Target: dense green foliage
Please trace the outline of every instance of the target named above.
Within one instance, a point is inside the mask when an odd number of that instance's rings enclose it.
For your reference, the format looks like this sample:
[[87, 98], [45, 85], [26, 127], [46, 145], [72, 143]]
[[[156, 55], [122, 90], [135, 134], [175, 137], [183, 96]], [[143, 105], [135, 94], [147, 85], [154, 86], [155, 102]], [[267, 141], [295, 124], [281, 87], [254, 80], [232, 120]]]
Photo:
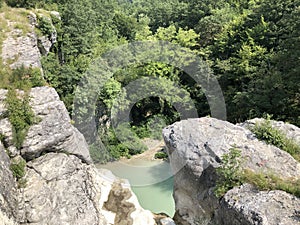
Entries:
[[[58, 32], [57, 43], [53, 46], [49, 55], [42, 60], [47, 82], [56, 89], [72, 114], [75, 89], [94, 58], [98, 57], [110, 49], [123, 44], [144, 40], [163, 40], [178, 44], [191, 50], [195, 54], [206, 60], [218, 80], [223, 92], [226, 101], [227, 113], [227, 119], [232, 122], [239, 122], [256, 117], [260, 117], [266, 113], [274, 115], [274, 120], [282, 120], [300, 126], [299, 88], [300, 54], [300, 0], [232, 0], [228, 1], [222, 0], [169, 0], [165, 1], [127, 0], [98, 1], [88, 0], [65, 0], [61, 1], [53, 0], [46, 1], [26, 0], [7, 0], [8, 5], [20, 7], [40, 7], [50, 10], [59, 10], [62, 20], [53, 17], [52, 20]], [[96, 114], [99, 118], [105, 114], [109, 117], [111, 108], [116, 97], [120, 96], [123, 88], [131, 82], [142, 77], [166, 78], [182, 89], [186, 90], [196, 106], [199, 116], [205, 116], [210, 114], [210, 109], [203, 89], [186, 73], [173, 66], [158, 62], [154, 62], [141, 65], [133, 65], [116, 72], [99, 94], [98, 104], [96, 108]], [[159, 134], [161, 127], [179, 119], [181, 115], [176, 111], [169, 100], [156, 96], [138, 101], [132, 108], [130, 125], [139, 137], [148, 137], [152, 135], [159, 138], [153, 131], [156, 126]], [[133, 150], [127, 149], [127, 145], [115, 139], [108, 128], [105, 132], [97, 132], [107, 145], [121, 146], [110, 152], [119, 152], [121, 156]], [[39, 17], [42, 33], [47, 34], [52, 29], [48, 22]], [[161, 84], [167, 87], [171, 84], [161, 80]], [[174, 95], [169, 89], [170, 95]], [[83, 121], [87, 118], [82, 116]]]
[[26, 186], [27, 180], [25, 179], [26, 171], [26, 161], [21, 157], [17, 158], [14, 158], [11, 160], [10, 169], [12, 171], [13, 175], [16, 179], [17, 180], [18, 188], [24, 188]]
[[273, 127], [269, 115], [264, 122], [255, 124], [255, 125], [251, 130], [256, 136], [259, 139], [265, 141], [269, 144], [271, 144], [287, 152], [293, 156], [294, 158], [300, 162], [300, 146], [294, 140], [287, 138], [285, 134], [281, 131]]

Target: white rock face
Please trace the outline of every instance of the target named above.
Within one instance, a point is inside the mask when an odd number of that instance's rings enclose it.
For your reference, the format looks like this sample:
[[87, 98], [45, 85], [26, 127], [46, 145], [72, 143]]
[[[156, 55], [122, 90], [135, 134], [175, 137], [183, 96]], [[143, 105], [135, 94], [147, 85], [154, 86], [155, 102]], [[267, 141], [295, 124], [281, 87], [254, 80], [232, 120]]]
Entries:
[[[47, 36], [38, 37], [34, 30], [37, 25], [37, 19], [35, 14], [31, 12], [28, 17], [29, 32], [23, 35], [23, 31], [14, 27], [15, 23], [14, 21], [7, 21], [8, 25], [12, 31], [6, 33], [7, 37], [2, 44], [2, 51], [1, 56], [3, 60], [4, 64], [8, 64], [13, 69], [20, 67], [24, 64], [24, 67], [36, 67], [41, 68], [41, 64], [40, 59], [42, 55], [47, 55], [51, 47], [56, 41], [56, 36], [57, 36], [54, 26], [53, 29], [53, 33], [49, 37]], [[14, 61], [11, 64], [10, 61]]]
[[48, 87], [39, 87], [37, 88], [33, 88], [30, 93], [31, 98], [31, 102], [30, 104], [36, 116], [42, 120], [39, 123], [30, 127], [28, 133], [21, 150], [21, 154], [25, 159], [30, 160], [35, 158], [46, 152], [59, 152], [64, 151], [77, 156], [86, 162], [91, 164], [91, 159], [89, 153], [88, 146], [83, 136], [72, 124], [68, 113], [62, 101], [61, 102], [55, 89]]
[[215, 224], [230, 224], [234, 225], [245, 224], [270, 224], [295, 225], [300, 223], [299, 219], [300, 217], [300, 200], [296, 197], [283, 191], [276, 190], [274, 191], [259, 191], [250, 185], [246, 184], [240, 187], [236, 187], [226, 193], [220, 204], [222, 206], [216, 211], [215, 220]]
[[0, 211], [0, 225], [17, 225], [17, 224], [13, 219], [9, 218], [4, 214]]
[[[243, 167], [254, 171], [263, 172], [271, 172], [276, 175], [288, 179], [300, 179], [300, 163], [287, 153], [274, 146], [268, 145], [256, 139], [250, 131], [242, 127], [223, 121], [211, 118], [200, 118], [198, 119], [191, 119], [178, 122], [164, 129], [163, 134], [167, 147], [171, 165], [175, 175], [174, 180], [174, 194], [176, 209], [176, 213], [174, 219], [176, 223], [186, 225], [209, 224], [232, 224], [236, 225], [257, 224], [300, 224], [299, 207], [300, 199], [280, 191], [270, 192], [261, 192], [251, 189], [235, 189], [227, 193], [221, 204], [215, 196], [213, 191], [215, 187], [217, 178], [215, 168], [219, 166], [221, 162], [222, 155], [229, 152], [230, 149], [234, 147], [240, 149], [242, 156], [245, 160]], [[278, 209], [278, 205], [275, 200], [282, 202], [283, 206]], [[247, 204], [250, 204], [248, 211], [244, 209], [248, 208]]]
[[81, 162], [76, 156], [68, 155], [61, 153], [49, 153], [27, 164], [27, 186], [22, 190], [21, 198], [23, 205], [20, 211], [21, 222], [26, 224], [45, 225], [43, 224], [54, 225], [58, 224], [75, 225], [87, 224], [92, 225], [108, 225], [112, 224], [153, 225], [155, 224], [152, 213], [141, 208], [127, 181], [116, 178], [109, 170], [98, 170], [92, 165], [88, 165]]
[[1, 142], [0, 143], [0, 184], [1, 182], [0, 189], [0, 225], [1, 223], [1, 215], [2, 213], [2, 217], [12, 218], [16, 217], [17, 214], [15, 210], [17, 207], [17, 199], [16, 195], [17, 191], [17, 185], [13, 177], [12, 171], [10, 169], [10, 160], [6, 153], [4, 148]]
[[[25, 36], [21, 35], [23, 31], [19, 30], [14, 30], [9, 33], [8, 32], [8, 37], [7, 39], [3, 41], [2, 53], [1, 57], [2, 57], [5, 63], [9, 60], [13, 60], [16, 61], [9, 65], [12, 68], [17, 68], [22, 66], [23, 65], [26, 67], [41, 67], [40, 59], [41, 55], [37, 46], [37, 37], [35, 33], [29, 33]], [[15, 39], [15, 36], [19, 36], [17, 37]]]

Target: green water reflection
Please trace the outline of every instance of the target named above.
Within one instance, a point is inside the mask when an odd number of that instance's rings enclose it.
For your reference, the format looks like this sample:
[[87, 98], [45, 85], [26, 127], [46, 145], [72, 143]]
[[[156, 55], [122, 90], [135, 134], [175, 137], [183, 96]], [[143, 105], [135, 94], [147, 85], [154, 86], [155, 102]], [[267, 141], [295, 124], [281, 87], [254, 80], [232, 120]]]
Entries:
[[111, 170], [115, 175], [119, 177], [128, 179], [132, 187], [132, 189], [137, 196], [142, 207], [151, 211], [155, 213], [159, 213], [163, 212], [167, 214], [172, 217], [175, 211], [175, 204], [172, 196], [173, 190], [173, 179], [169, 163], [165, 162], [157, 161], [148, 161], [137, 159], [126, 163], [122, 162], [117, 162], [109, 163], [105, 165], [96, 165], [100, 168], [105, 168]]

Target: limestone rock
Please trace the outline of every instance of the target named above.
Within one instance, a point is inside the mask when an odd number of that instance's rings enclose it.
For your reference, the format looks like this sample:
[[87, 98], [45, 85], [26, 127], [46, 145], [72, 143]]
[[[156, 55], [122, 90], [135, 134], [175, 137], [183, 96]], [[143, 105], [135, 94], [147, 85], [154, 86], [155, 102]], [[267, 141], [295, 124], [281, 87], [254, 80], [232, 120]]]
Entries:
[[[10, 169], [10, 160], [5, 151], [3, 146], [1, 142], [0, 143], [0, 184], [1, 182], [0, 189], [0, 214], [7, 216], [5, 217], [16, 218], [17, 216], [16, 212], [17, 204], [17, 199], [15, 194], [17, 193], [17, 188], [16, 182], [14, 178]], [[0, 217], [0, 222], [1, 220], [1, 215]]]
[[[283, 132], [289, 139], [293, 139], [294, 140], [300, 145], [300, 128], [292, 124], [285, 123], [282, 121], [278, 121], [272, 120], [270, 121], [272, 126], [273, 127]], [[241, 126], [246, 128], [250, 128], [254, 126], [257, 122], [259, 124], [264, 122], [266, 120], [262, 118], [256, 118], [254, 119], [248, 120], [241, 124], [238, 124]]]
[[300, 199], [285, 192], [277, 190], [273, 191], [259, 191], [250, 185], [246, 184], [240, 187], [236, 187], [226, 193], [220, 204], [222, 206], [217, 211], [215, 217], [215, 224], [225, 224], [238, 225], [243, 224], [247, 225], [258, 224], [267, 224], [293, 225], [300, 224]]
[[28, 16], [28, 22], [27, 26], [29, 27], [27, 33], [24, 34], [22, 30], [15, 28], [16, 21], [6, 21], [11, 31], [6, 33], [7, 37], [2, 44], [2, 51], [1, 56], [3, 60], [4, 64], [8, 64], [13, 69], [23, 66], [26, 67], [36, 67], [41, 68], [41, 63], [40, 61], [41, 55], [47, 55], [52, 45], [56, 42], [57, 34], [55, 29], [53, 25], [53, 32], [48, 36], [44, 36], [38, 37], [34, 30], [34, 28], [38, 26], [36, 15], [31, 11]]
[[[267, 172], [271, 172], [283, 178], [300, 178], [300, 164], [292, 157], [287, 153], [273, 146], [264, 143], [256, 139], [250, 131], [242, 127], [223, 121], [211, 118], [201, 118], [181, 121], [169, 126], [163, 130], [163, 135], [167, 148], [172, 168], [175, 175], [174, 180], [174, 194], [176, 209], [176, 213], [174, 218], [176, 223], [185, 225], [196, 224], [209, 224], [216, 214], [217, 210], [220, 206], [219, 202], [213, 192], [216, 182], [217, 176], [215, 170], [216, 167], [220, 166], [222, 155], [229, 152], [231, 148], [235, 147], [241, 150], [242, 157], [247, 159], [243, 166], [254, 171]], [[245, 219], [241, 222], [235, 224], [269, 224], [267, 223], [253, 223]], [[266, 205], [258, 205], [254, 212], [258, 212], [265, 209]], [[231, 210], [230, 205], [224, 211]], [[244, 214], [242, 210], [236, 214]], [[266, 215], [270, 217], [274, 217], [274, 215]], [[272, 221], [268, 217], [266, 221]], [[295, 218], [294, 224], [298, 224]], [[242, 215], [243, 219], [248, 216]], [[293, 204], [289, 206], [293, 209]]]
[[127, 225], [154, 225], [153, 215], [148, 211], [142, 209], [138, 203], [136, 198], [129, 187], [128, 182], [117, 178], [109, 171], [105, 170], [98, 170], [92, 165], [88, 165], [81, 162], [76, 156], [59, 153], [49, 153], [27, 164], [28, 170], [26, 177], [27, 181], [27, 185], [22, 194], [22, 201], [24, 204], [20, 212], [23, 224], [45, 225], [43, 224], [54, 225], [58, 224], [71, 225], [83, 224], [96, 225], [108, 225], [112, 224]]
[[8, 32], [8, 36], [3, 42], [2, 50], [2, 54], [1, 56], [6, 64], [9, 60], [13, 60], [14, 62], [10, 64], [11, 69], [12, 68], [17, 68], [22, 66], [23, 65], [26, 67], [41, 67], [40, 58], [41, 56], [39, 50], [37, 46], [37, 38], [36, 34], [32, 32], [27, 34], [26, 36], [21, 35], [22, 31], [18, 30], [14, 30], [9, 33]]
[[[71, 120], [64, 104], [60, 99], [55, 89], [48, 87], [39, 87], [31, 89], [30, 94], [31, 99], [30, 104], [35, 114], [38, 118], [38, 123], [31, 126], [25, 139], [20, 153], [24, 159], [28, 161], [38, 157], [47, 152], [64, 152], [76, 155], [85, 162], [91, 163], [88, 146], [82, 134], [71, 124]], [[0, 134], [3, 136], [3, 140], [7, 148], [13, 156], [19, 153], [14, 147], [12, 141], [13, 136], [12, 133], [12, 127], [7, 116], [4, 101], [7, 91], [0, 90], [0, 112], [3, 116], [0, 120]]]
[[15, 219], [9, 218], [4, 214], [2, 214], [4, 213], [0, 211], [0, 224], [3, 225], [17, 225], [17, 223], [13, 220]]
[[89, 153], [88, 146], [83, 136], [71, 123], [70, 117], [64, 104], [60, 99], [55, 89], [48, 87], [38, 87], [32, 89], [30, 93], [31, 99], [31, 103], [30, 103], [35, 114], [41, 121], [37, 124], [31, 126], [21, 149], [21, 155], [27, 160], [31, 160], [46, 152], [64, 152], [76, 155], [81, 159], [90, 164], [91, 160]]

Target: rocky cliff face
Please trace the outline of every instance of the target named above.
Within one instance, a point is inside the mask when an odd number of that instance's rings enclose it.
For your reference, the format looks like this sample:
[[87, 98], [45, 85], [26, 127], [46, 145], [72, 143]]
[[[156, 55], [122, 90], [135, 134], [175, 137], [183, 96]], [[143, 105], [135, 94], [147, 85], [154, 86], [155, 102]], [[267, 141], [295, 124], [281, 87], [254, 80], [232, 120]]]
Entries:
[[[214, 190], [218, 178], [216, 172], [216, 168], [220, 166], [222, 155], [228, 153], [232, 147], [240, 149], [242, 156], [245, 160], [243, 167], [258, 172], [271, 172], [277, 176], [284, 178], [296, 179], [300, 177], [300, 164], [292, 157], [287, 153], [277, 148], [256, 139], [254, 135], [246, 128], [222, 121], [211, 118], [200, 118], [187, 120], [178, 122], [164, 129], [163, 134], [166, 143], [171, 164], [175, 175], [174, 192], [176, 207], [175, 222], [178, 224], [188, 225], [207, 224], [231, 224], [235, 225], [274, 224], [300, 224], [300, 199], [292, 195], [282, 191], [277, 190], [271, 191], [261, 191], [250, 185], [246, 184], [228, 191], [220, 201], [215, 197]], [[280, 126], [282, 130], [289, 131], [289, 137], [299, 137], [300, 129], [294, 126], [286, 125], [285, 127]], [[279, 123], [274, 123], [274, 126], [279, 126]], [[248, 124], [254, 123], [249, 121]]]
[[[82, 135], [72, 125], [64, 104], [60, 101], [54, 89], [49, 87], [41, 87], [30, 90], [31, 105], [34, 112], [40, 119], [39, 123], [31, 126], [21, 149], [17, 150], [12, 144], [12, 129], [8, 119], [3, 116], [0, 121], [0, 131], [6, 150], [0, 144], [1, 169], [0, 178], [2, 185], [0, 191], [0, 205], [1, 213], [22, 224], [49, 225], [64, 224], [68, 225], [85, 224], [105, 225], [114, 224], [134, 225], [155, 224], [154, 217], [151, 212], [141, 208], [135, 195], [131, 190], [128, 182], [114, 176], [110, 171], [97, 169], [91, 163], [87, 145]], [[26, 160], [25, 175], [26, 184], [18, 189], [10, 168], [11, 161], [7, 153], [12, 157], [21, 157]], [[0, 114], [6, 115], [4, 104], [5, 95], [6, 91], [1, 89]]]
[[[46, 55], [49, 51], [51, 47], [56, 41], [56, 36], [57, 36], [55, 28], [53, 26], [53, 31], [48, 35], [42, 35], [38, 36], [35, 31], [35, 29], [38, 25], [36, 13], [23, 11], [19, 13], [28, 14], [28, 22], [24, 21], [23, 27], [26, 27], [26, 32], [24, 35], [24, 30], [17, 28], [19, 24], [13, 20], [6, 20], [7, 26], [10, 32], [6, 32], [6, 37], [2, 44], [2, 48], [1, 57], [4, 63], [4, 64], [8, 64], [12, 68], [17, 68], [21, 66], [30, 67], [37, 67], [41, 68], [41, 64], [40, 60], [42, 55]], [[49, 12], [53, 15], [59, 17], [58, 12]], [[5, 15], [0, 15], [0, 17], [5, 17]], [[11, 13], [17, 13], [15, 12], [8, 12]], [[50, 21], [52, 19], [48, 18]]]

